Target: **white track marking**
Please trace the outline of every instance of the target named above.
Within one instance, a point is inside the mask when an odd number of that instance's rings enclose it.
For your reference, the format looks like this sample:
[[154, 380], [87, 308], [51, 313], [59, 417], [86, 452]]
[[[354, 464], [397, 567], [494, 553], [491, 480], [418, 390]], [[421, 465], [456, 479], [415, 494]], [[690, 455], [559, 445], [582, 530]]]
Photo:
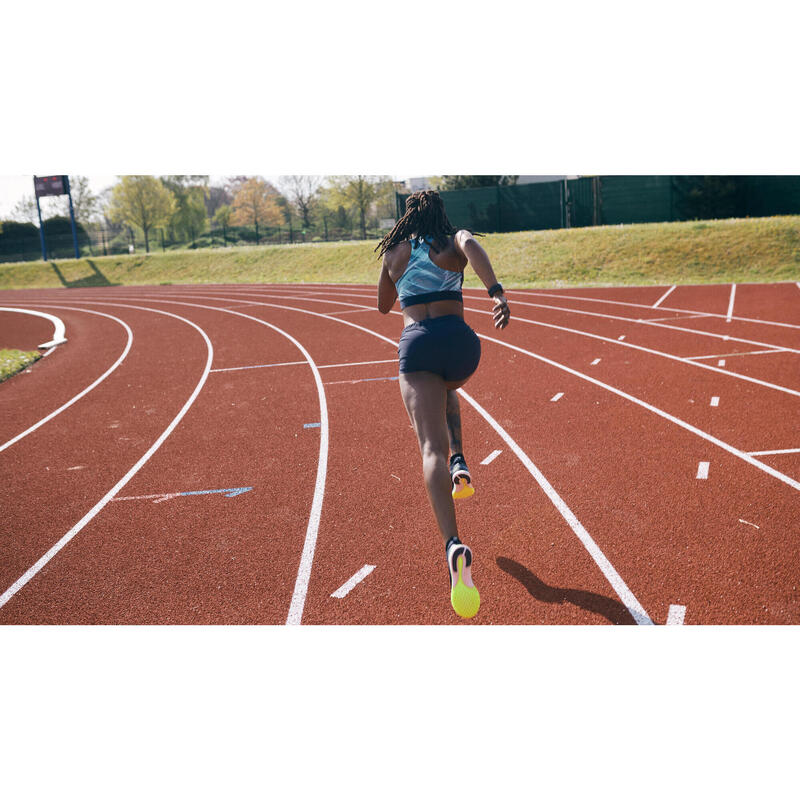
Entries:
[[[295, 365], [305, 365], [307, 361], [297, 361], [293, 362], [285, 362], [266, 364], [244, 366], [229, 368], [218, 368], [210, 370], [212, 373], [244, 370]], [[231, 310], [229, 307], [222, 310]]]
[[749, 525], [757, 529], [761, 528], [757, 525], [740, 518], [738, 521], [747, 525]]
[[115, 371], [124, 360], [130, 351], [133, 340], [133, 334], [129, 326], [123, 321], [115, 316], [87, 309], [74, 308], [52, 305], [48, 303], [36, 304], [41, 306], [86, 313], [109, 318], [121, 325], [127, 333], [127, 342], [122, 352], [115, 362], [98, 378], [61, 406], [13, 438], [0, 445], [0, 453], [45, 424], [79, 400], [91, 391]]
[[564, 392], [559, 392], [551, 398], [550, 402], [557, 402], [560, 398], [564, 396]]
[[[603, 573], [638, 625], [653, 625], [651, 619], [603, 553], [563, 500], [527, 455], [502, 427], [469, 395], [462, 389], [457, 389], [458, 393], [471, 405], [475, 408], [508, 445], [534, 478], [579, 539]], [[281, 304], [259, 302], [258, 304], [266, 307], [293, 311], [327, 319], [355, 328], [397, 347], [399, 342], [370, 329], [342, 319], [306, 309], [291, 307]], [[201, 299], [223, 301], [230, 299], [209, 296], [199, 296]], [[175, 303], [182, 305], [195, 305], [167, 300], [158, 300], [158, 302]], [[199, 295], [190, 292], [190, 297]]]
[[705, 313], [701, 314], [692, 314], [677, 316], [673, 315], [668, 317], [654, 318], [637, 318], [635, 322], [642, 322], [647, 321], [651, 322], [664, 321], [679, 321], [702, 318], [711, 316], [710, 314]]
[[624, 341], [625, 339], [625, 335], [622, 335], [618, 337], [618, 341]]
[[726, 360], [724, 359], [720, 359], [718, 362], [718, 366], [720, 367], [724, 367], [726, 364]]
[[195, 328], [202, 335], [207, 347], [207, 360], [201, 376], [193, 392], [173, 420], [153, 444], [115, 485], [53, 546], [0, 596], [0, 609], [22, 588], [101, 511], [114, 497], [136, 474], [159, 448], [185, 415], [199, 394], [208, 376], [213, 357], [213, 347], [206, 333], [193, 322], [170, 312], [137, 306], [111, 303], [100, 303], [104, 305], [138, 309], [175, 318]]
[[770, 455], [789, 454], [800, 453], [800, 448], [795, 448], [793, 449], [772, 450], [762, 451], [750, 451], [748, 455]]
[[[329, 425], [326, 399], [321, 377], [315, 362], [304, 346], [287, 332], [267, 321], [234, 310], [200, 304], [157, 299], [138, 296], [148, 302], [163, 302], [218, 311], [248, 319], [272, 329], [292, 342], [304, 356], [313, 374], [318, 394], [321, 419], [320, 445], [314, 493], [305, 538], [296, 580], [286, 624], [292, 625], [301, 623], [308, 587], [321, 517], [326, 477], [329, 445]], [[113, 303], [100, 303], [93, 301], [97, 304], [117, 305]], [[218, 298], [206, 298], [199, 295], [199, 299], [220, 299]], [[160, 310], [159, 313], [177, 316]], [[342, 324], [352, 324], [342, 320]], [[265, 305], [260, 303], [254, 305]]]
[[376, 309], [353, 309], [349, 310], [337, 311], [332, 312], [328, 312], [328, 314], [333, 315], [338, 315], [360, 313], [364, 313], [368, 311], [376, 311]]
[[719, 400], [720, 400], [719, 396], [712, 396], [711, 400], [710, 401], [710, 406], [713, 407], [718, 407], [719, 405]]
[[331, 597], [339, 599], [343, 598], [357, 585], [362, 581], [375, 569], [375, 565], [365, 565], [338, 589], [330, 595]]
[[698, 465], [696, 479], [704, 480], [708, 478], [710, 462], [701, 461]]
[[726, 316], [726, 322], [729, 323], [731, 322], [734, 304], [735, 293], [736, 289], [736, 285], [734, 282], [731, 286], [731, 292], [730, 297], [729, 304]]
[[591, 366], [593, 366], [599, 364], [601, 360], [600, 358], [596, 358], [591, 362]]
[[501, 454], [502, 450], [497, 449], [488, 455], [484, 460], [480, 462], [480, 465], [488, 465], [494, 460]]
[[693, 360], [720, 358], [723, 354], [726, 358], [729, 357], [760, 354], [766, 354], [784, 352], [792, 352], [784, 348], [778, 347], [766, 350], [762, 350], [742, 352], [708, 355], [692, 357], [686, 357], [686, 360], [692, 361]]
[[686, 607], [681, 605], [676, 605], [672, 604], [669, 608], [668, 616], [666, 624], [669, 625], [683, 625], [686, 611]]
[[398, 358], [393, 359], [375, 360], [371, 361], [357, 362], [348, 362], [336, 364], [322, 365], [319, 367], [320, 369], [342, 367], [379, 364], [390, 363], [398, 363]]
[[38, 345], [38, 348], [51, 348], [66, 342], [65, 331], [66, 331], [64, 322], [57, 316], [33, 310], [9, 307], [0, 307], [0, 311], [15, 312], [41, 317], [49, 320], [55, 326], [54, 335], [52, 340]]
[[55, 347], [50, 347], [42, 356], [43, 358], [48, 356], [55, 351]]
[[[698, 436], [795, 489], [800, 491], [800, 482], [757, 460], [745, 452], [646, 402], [612, 386], [560, 363], [512, 344], [479, 333], [479, 337], [534, 358], [596, 385], [646, 409]], [[652, 351], [657, 354], [733, 377], [744, 378], [736, 374], [725, 372], [713, 367], [666, 354]], [[338, 320], [343, 323], [369, 332], [389, 342], [396, 344], [393, 340], [350, 322], [343, 320]], [[531, 320], [522, 320], [530, 323], [570, 331], [571, 329]], [[305, 309], [292, 309], [315, 316], [325, 317], [327, 315]], [[767, 384], [767, 385], [797, 396], [800, 393], [788, 389]], [[616, 341], [593, 334], [583, 334], [595, 338], [612, 342]], [[281, 308], [279, 304], [259, 303], [263, 306]], [[474, 309], [475, 313], [488, 314], [493, 312]], [[228, 298], [213, 297], [208, 299], [224, 301]], [[639, 346], [626, 343], [624, 346], [645, 349]], [[393, 315], [402, 316], [400, 312], [392, 311]], [[352, 303], [341, 303], [345, 305], [356, 305]], [[307, 299], [289, 297], [288, 299]], [[286, 299], [282, 296], [278, 299]]]
[[656, 308], [673, 292], [677, 285], [674, 285], [664, 293], [655, 304], [653, 304], [652, 308]]

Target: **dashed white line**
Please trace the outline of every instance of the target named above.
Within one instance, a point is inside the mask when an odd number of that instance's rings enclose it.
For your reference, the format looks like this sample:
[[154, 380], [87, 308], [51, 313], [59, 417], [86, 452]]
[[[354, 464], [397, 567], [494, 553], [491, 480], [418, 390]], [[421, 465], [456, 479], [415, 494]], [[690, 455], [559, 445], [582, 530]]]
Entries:
[[726, 360], [724, 359], [720, 359], [718, 362], [718, 366], [720, 367], [724, 367], [726, 364]]
[[726, 322], [730, 324], [733, 312], [736, 285], [734, 282], [731, 287], [731, 292], [730, 297], [729, 304], [726, 317]]
[[696, 478], [702, 480], [708, 479], [708, 477], [710, 462], [700, 461], [698, 467]]
[[676, 605], [670, 605], [666, 625], [683, 625], [686, 611], [686, 607], [681, 605]]
[[559, 392], [551, 398], [550, 402], [555, 402], [559, 400], [560, 398], [564, 396], [564, 392]]
[[358, 584], [362, 581], [375, 569], [375, 565], [365, 565], [338, 589], [330, 595], [331, 597], [339, 599], [343, 598]]
[[747, 525], [749, 525], [757, 529], [761, 529], [760, 528], [759, 526], [755, 524], [740, 518], [738, 521]]
[[621, 341], [625, 340], [625, 335], [620, 335], [618, 338], [619, 341]]
[[[728, 357], [761, 354], [766, 354], [782, 352], [791, 352], [784, 348], [775, 347], [770, 349], [752, 351], [727, 353], [723, 356]], [[718, 358], [724, 354], [715, 354], [713, 355], [707, 355], [692, 357], [686, 357], [687, 360], [696, 360]]]
[[718, 396], [714, 396], [711, 398], [710, 405], [712, 407], [718, 407], [720, 398]]
[[674, 284], [670, 289], [666, 291], [652, 307], [652, 308], [656, 308], [673, 292], [676, 287]]
[[591, 362], [591, 366], [593, 366], [599, 364], [601, 360], [600, 358], [596, 358]]
[[502, 451], [498, 449], [488, 455], [484, 460], [479, 463], [482, 465], [487, 465], [490, 463], [500, 455]]

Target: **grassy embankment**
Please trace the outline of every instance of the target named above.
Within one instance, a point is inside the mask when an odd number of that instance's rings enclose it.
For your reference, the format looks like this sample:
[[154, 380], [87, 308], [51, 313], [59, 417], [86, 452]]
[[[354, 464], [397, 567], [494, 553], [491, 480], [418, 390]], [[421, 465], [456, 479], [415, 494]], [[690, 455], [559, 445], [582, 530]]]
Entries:
[[22, 351], [14, 349], [0, 349], [0, 382], [1, 382], [21, 371], [37, 360], [42, 357], [42, 353], [35, 351]]
[[[694, 222], [646, 224], [486, 235], [481, 241], [491, 256], [497, 275], [507, 288], [693, 283], [790, 281], [800, 279], [800, 215], [764, 218]], [[169, 283], [280, 283], [315, 282], [370, 283], [377, 281], [378, 265], [373, 251], [376, 241], [227, 248], [101, 257], [59, 261], [0, 264], [0, 289], [98, 286], [119, 284], [146, 285]], [[467, 272], [465, 286], [481, 286], [474, 273]]]

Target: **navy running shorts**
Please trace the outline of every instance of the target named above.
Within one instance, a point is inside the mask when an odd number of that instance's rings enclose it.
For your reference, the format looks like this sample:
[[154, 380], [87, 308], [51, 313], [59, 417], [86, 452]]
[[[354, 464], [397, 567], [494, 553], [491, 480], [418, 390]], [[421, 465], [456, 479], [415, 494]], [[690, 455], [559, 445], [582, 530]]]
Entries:
[[478, 366], [481, 354], [480, 339], [459, 315], [446, 315], [433, 318], [429, 318], [410, 324], [403, 329], [398, 348], [400, 374], [425, 370], [439, 375], [447, 382], [458, 382], [466, 380], [474, 373]]

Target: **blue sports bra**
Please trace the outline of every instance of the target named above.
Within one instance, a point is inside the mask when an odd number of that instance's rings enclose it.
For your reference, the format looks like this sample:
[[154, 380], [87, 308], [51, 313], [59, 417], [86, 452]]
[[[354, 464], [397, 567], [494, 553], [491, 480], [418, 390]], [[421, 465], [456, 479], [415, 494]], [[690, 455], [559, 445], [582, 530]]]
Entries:
[[463, 272], [447, 270], [437, 266], [430, 258], [430, 247], [433, 237], [428, 236], [423, 239], [416, 238], [411, 241], [412, 251], [406, 268], [403, 274], [395, 283], [402, 308], [413, 305], [449, 299], [462, 301]]

